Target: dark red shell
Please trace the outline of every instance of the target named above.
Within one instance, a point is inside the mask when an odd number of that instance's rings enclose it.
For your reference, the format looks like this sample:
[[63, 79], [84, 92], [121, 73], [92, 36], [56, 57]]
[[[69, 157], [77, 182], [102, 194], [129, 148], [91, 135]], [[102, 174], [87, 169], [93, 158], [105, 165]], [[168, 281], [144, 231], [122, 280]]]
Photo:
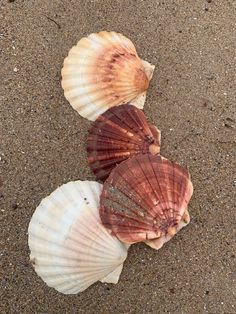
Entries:
[[177, 226], [182, 218], [192, 195], [193, 189], [188, 171], [179, 165], [168, 160], [158, 155], [145, 154], [136, 156], [123, 162], [114, 169], [104, 184], [100, 200], [100, 215], [103, 225], [122, 241], [128, 243], [132, 243], [155, 239], [164, 235], [173, 234], [173, 230], [178, 230]]
[[97, 180], [105, 180], [109, 175], [111, 171], [116, 165], [130, 157], [141, 153], [145, 154], [147, 153], [156, 154], [160, 152], [160, 132], [154, 125], [149, 125], [143, 112], [134, 106], [126, 104], [124, 105], [113, 107], [108, 110], [97, 118], [90, 128], [87, 143], [88, 162], [95, 175]]

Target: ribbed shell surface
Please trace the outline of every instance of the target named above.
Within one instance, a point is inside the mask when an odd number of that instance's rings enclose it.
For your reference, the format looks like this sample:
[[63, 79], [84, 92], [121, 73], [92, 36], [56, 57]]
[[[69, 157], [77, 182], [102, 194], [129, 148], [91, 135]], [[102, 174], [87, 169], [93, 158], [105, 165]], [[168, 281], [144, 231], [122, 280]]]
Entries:
[[103, 225], [107, 228], [122, 241], [128, 243], [132, 243], [155, 239], [165, 235], [171, 234], [181, 220], [193, 192], [193, 188], [188, 171], [179, 165], [168, 160], [158, 155], [137, 155], [119, 164], [112, 172], [104, 184], [100, 200], [100, 214]]
[[155, 126], [148, 124], [147, 120], [143, 112], [139, 109], [131, 105], [127, 104], [125, 105], [112, 107], [104, 113], [98, 117], [96, 121], [91, 125], [87, 141], [87, 148], [88, 162], [92, 171], [96, 174], [96, 179], [104, 181], [109, 175], [111, 171], [116, 165], [130, 157], [142, 153], [156, 154], [160, 152], [160, 131]]
[[103, 31], [81, 39], [70, 51], [68, 57], [65, 58], [62, 73], [62, 85], [65, 96], [75, 110], [84, 117], [90, 120], [94, 120], [105, 111], [112, 106], [124, 104], [138, 97], [138, 106], [143, 106], [145, 99], [145, 92], [148, 87], [154, 67], [147, 62], [141, 60], [138, 56], [135, 48], [132, 42], [127, 38], [119, 33]]
[[29, 225], [28, 233], [29, 235], [28, 240], [30, 251], [30, 259], [37, 273], [48, 285], [65, 294], [72, 294], [80, 292], [84, 290], [97, 281], [117, 282], [121, 271], [123, 263], [127, 255], [127, 247], [114, 237], [110, 235], [101, 223], [98, 210], [99, 198], [102, 186], [98, 182], [84, 181], [78, 181], [74, 182], [70, 182], [60, 187], [47, 197], [43, 199], [33, 215]]
[[180, 221], [177, 225], [172, 228], [172, 232], [161, 236], [161, 237], [154, 239], [145, 241], [146, 244], [154, 249], [158, 250], [159, 249], [167, 242], [171, 240], [173, 236], [183, 228], [188, 225], [189, 221], [190, 223], [190, 218], [188, 210], [186, 209]]

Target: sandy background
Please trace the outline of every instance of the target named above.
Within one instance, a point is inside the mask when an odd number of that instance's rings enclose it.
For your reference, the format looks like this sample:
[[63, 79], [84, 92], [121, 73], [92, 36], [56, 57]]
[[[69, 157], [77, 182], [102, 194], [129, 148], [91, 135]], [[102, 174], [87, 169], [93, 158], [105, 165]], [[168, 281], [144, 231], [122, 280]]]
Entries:
[[[0, 141], [0, 164], [2, 184], [0, 188], [1, 232], [1, 313], [97, 313], [101, 314], [132, 313], [197, 313], [226, 314], [236, 313], [236, 253], [235, 233], [236, 219], [233, 195], [236, 186], [235, 163], [236, 43], [236, 0], [210, 0], [126, 1], [102, 0], [86, 1], [72, 0], [8, 1], [0, 0], [0, 43], [1, 59], [0, 116], [1, 120]], [[34, 271], [29, 262], [29, 253], [27, 243], [27, 229], [32, 213], [41, 200], [58, 186], [71, 180], [82, 179], [94, 179], [86, 163], [85, 140], [90, 122], [80, 117], [67, 103], [60, 85], [60, 72], [64, 58], [72, 46], [83, 36], [104, 29], [122, 32], [133, 41], [141, 57], [156, 65], [145, 107], [145, 112], [150, 122], [155, 123], [162, 132], [162, 155], [189, 167], [195, 190], [190, 206], [191, 223], [158, 253], [142, 244], [132, 246], [119, 283], [115, 285], [97, 283], [80, 295], [65, 296], [47, 287]]]

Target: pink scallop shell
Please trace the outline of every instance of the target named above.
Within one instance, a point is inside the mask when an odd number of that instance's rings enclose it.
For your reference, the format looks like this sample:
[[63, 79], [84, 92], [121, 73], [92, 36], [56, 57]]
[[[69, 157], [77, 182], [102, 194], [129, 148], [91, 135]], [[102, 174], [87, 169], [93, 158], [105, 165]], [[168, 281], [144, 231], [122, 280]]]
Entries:
[[165, 236], [172, 236], [180, 229], [179, 225], [187, 208], [189, 202], [193, 192], [193, 188], [188, 171], [179, 165], [168, 160], [159, 155], [141, 154], [123, 162], [114, 169], [104, 184], [100, 200], [100, 215], [103, 225], [107, 228], [123, 242], [130, 243], [153, 240]]
[[154, 126], [149, 124], [143, 112], [139, 109], [131, 105], [128, 104], [120, 106], [113, 107], [98, 117], [96, 121], [92, 125], [89, 131], [87, 142], [87, 148], [88, 162], [97, 179], [102, 181], [107, 178], [111, 171], [116, 165], [130, 157], [142, 153], [156, 154], [160, 152], [160, 131]]

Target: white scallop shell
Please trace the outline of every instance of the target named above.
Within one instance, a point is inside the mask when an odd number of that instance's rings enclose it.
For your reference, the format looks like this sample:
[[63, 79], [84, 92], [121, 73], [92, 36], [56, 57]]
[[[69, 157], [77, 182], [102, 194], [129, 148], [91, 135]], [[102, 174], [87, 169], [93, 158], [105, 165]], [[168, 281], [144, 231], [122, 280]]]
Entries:
[[79, 114], [90, 120], [94, 120], [105, 111], [113, 106], [117, 106], [129, 102], [141, 109], [143, 108], [146, 96], [146, 91], [155, 67], [147, 62], [140, 59], [132, 42], [120, 33], [102, 31], [81, 39], [70, 51], [68, 57], [65, 58], [62, 73], [62, 85], [66, 99]]
[[70, 182], [58, 188], [41, 202], [34, 213], [30, 222], [28, 231], [29, 235], [28, 239], [29, 247], [31, 252], [30, 257], [32, 263], [37, 273], [48, 285], [65, 294], [72, 294], [80, 292], [84, 290], [97, 281], [117, 283], [123, 266], [123, 263], [127, 256], [127, 246], [114, 237], [102, 226], [98, 212], [99, 200], [102, 185], [96, 182], [88, 181], [77, 181]]

